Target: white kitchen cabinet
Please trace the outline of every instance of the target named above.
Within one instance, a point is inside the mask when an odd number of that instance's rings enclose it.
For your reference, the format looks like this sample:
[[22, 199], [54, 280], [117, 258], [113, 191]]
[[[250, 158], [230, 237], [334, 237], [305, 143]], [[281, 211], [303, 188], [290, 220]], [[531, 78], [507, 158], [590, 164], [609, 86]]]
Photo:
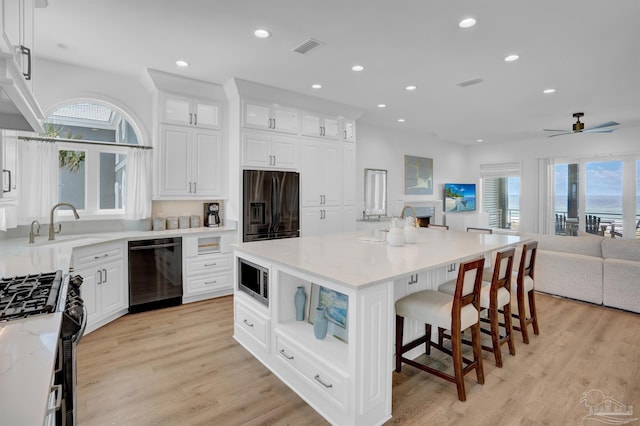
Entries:
[[12, 55], [19, 68], [22, 72], [30, 87], [31, 71], [33, 59], [34, 35], [34, 0], [2, 0], [2, 9], [0, 10], [2, 26], [2, 36], [0, 42], [0, 51]]
[[323, 137], [336, 140], [340, 138], [340, 120], [336, 117], [327, 117], [316, 114], [304, 112], [302, 115], [302, 135], [306, 136]]
[[233, 272], [232, 263], [232, 255], [228, 248], [229, 241], [224, 241], [224, 235], [209, 235], [183, 236], [183, 281], [185, 285], [184, 291], [183, 302], [187, 303], [230, 294], [234, 291], [232, 277]]
[[17, 197], [17, 132], [10, 130], [4, 130], [0, 132], [1, 147], [0, 145], [0, 164], [2, 164], [2, 173], [0, 179], [2, 190], [0, 194], [0, 204], [15, 204]]
[[342, 209], [339, 207], [305, 207], [300, 209], [300, 230], [301, 236], [312, 236], [343, 232], [343, 220]]
[[221, 118], [222, 104], [212, 101], [192, 98], [164, 92], [159, 92], [159, 103], [160, 123], [216, 129], [221, 129]]
[[87, 333], [92, 331], [125, 314], [128, 309], [128, 299], [126, 290], [128, 286], [125, 270], [124, 243], [116, 242], [95, 245], [73, 249], [72, 264], [75, 274], [82, 276], [84, 280], [80, 288], [82, 298], [86, 306], [88, 315], [87, 326]]
[[355, 142], [356, 137], [355, 130], [356, 125], [354, 120], [342, 119], [342, 137], [343, 141], [350, 142]]
[[244, 134], [242, 138], [242, 165], [246, 167], [272, 168], [283, 169], [293, 169], [297, 168], [298, 141], [294, 138], [258, 133]]
[[158, 171], [159, 175], [156, 198], [207, 198], [222, 196], [222, 170], [223, 164], [221, 135], [217, 131], [182, 126], [163, 125], [159, 127]]
[[342, 169], [342, 203], [346, 206], [354, 206], [356, 203], [356, 161], [355, 144], [344, 144], [342, 147], [343, 156]]
[[301, 165], [300, 169], [301, 175], [301, 207], [319, 206], [324, 208], [326, 206], [340, 206], [342, 203], [343, 157], [342, 147], [339, 143], [309, 140], [303, 142], [301, 149]]
[[295, 134], [299, 133], [299, 113], [297, 109], [284, 106], [277, 104], [251, 100], [243, 100], [242, 105], [242, 127], [249, 128]]

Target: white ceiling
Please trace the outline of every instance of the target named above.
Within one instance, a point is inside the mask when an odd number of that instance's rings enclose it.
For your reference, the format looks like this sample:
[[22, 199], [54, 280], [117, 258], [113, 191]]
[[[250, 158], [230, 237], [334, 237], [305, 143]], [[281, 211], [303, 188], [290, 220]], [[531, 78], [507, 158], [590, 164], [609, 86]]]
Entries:
[[[546, 136], [542, 128], [571, 129], [573, 112], [584, 112], [585, 128], [613, 119], [623, 126], [640, 126], [640, 0], [458, 0], [108, 0], [50, 0], [48, 8], [36, 10], [36, 55], [69, 63], [139, 75], [151, 68], [222, 84], [233, 76], [354, 106], [366, 111], [361, 119], [446, 141], [467, 144], [503, 142]], [[327, 43], [307, 56], [290, 51], [309, 37]], [[478, 19], [475, 28], [460, 30], [456, 23], [468, 15]], [[264, 41], [253, 37], [253, 31], [259, 27], [270, 29], [272, 36]], [[480, 77], [483, 82], [462, 89], [456, 83]], [[178, 69], [173, 62], [180, 57], [192, 63], [188, 69]], [[521, 56], [518, 62], [506, 63], [502, 58], [514, 52]], [[350, 70], [355, 63], [367, 67], [361, 74]], [[403, 88], [414, 83], [419, 89], [410, 93]], [[557, 88], [556, 94], [544, 95], [542, 89]], [[322, 90], [311, 90], [311, 83], [322, 83]], [[389, 105], [385, 110], [376, 107], [380, 102]]]

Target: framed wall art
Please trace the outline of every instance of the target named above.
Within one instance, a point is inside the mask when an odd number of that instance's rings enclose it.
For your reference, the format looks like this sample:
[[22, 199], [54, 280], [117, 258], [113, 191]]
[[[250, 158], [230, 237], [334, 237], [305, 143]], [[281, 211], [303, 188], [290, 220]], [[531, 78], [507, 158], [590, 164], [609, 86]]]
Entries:
[[328, 332], [344, 342], [348, 342], [348, 296], [344, 294], [328, 288], [312, 283], [309, 307], [308, 321], [313, 324], [313, 310], [318, 307], [322, 307], [326, 308], [326, 316], [328, 320]]
[[404, 157], [405, 177], [404, 191], [405, 195], [433, 195], [433, 159], [421, 157], [405, 155]]

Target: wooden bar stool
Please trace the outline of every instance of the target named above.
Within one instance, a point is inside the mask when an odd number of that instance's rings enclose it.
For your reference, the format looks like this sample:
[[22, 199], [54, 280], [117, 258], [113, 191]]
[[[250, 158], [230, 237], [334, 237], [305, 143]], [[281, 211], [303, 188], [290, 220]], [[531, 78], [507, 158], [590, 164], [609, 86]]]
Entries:
[[[521, 331], [523, 342], [527, 345], [529, 342], [527, 327], [531, 324], [535, 335], [539, 335], [539, 327], [535, 301], [534, 280], [535, 263], [538, 243], [537, 241], [533, 241], [524, 244], [516, 281], [515, 286], [512, 284], [512, 296], [515, 291], [517, 303], [517, 314], [512, 314], [513, 317], [518, 320], [519, 326], [513, 325], [514, 330]], [[530, 316], [527, 318], [527, 300]], [[525, 294], [528, 298], [525, 302]]]
[[[497, 253], [493, 271], [483, 271], [483, 281], [480, 296], [480, 303], [481, 309], [487, 309], [489, 318], [481, 318], [481, 322], [487, 322], [491, 325], [489, 330], [481, 329], [481, 331], [491, 336], [492, 346], [481, 345], [483, 349], [494, 354], [496, 366], [500, 368], [503, 366], [501, 348], [504, 343], [508, 344], [510, 355], [515, 355], [515, 346], [513, 338], [513, 333], [511, 307], [511, 290], [512, 270], [515, 253], [515, 248], [510, 248]], [[455, 290], [455, 281], [449, 281], [439, 286], [438, 290], [451, 295]], [[452, 338], [444, 333], [439, 333], [438, 340], [441, 345], [444, 338]], [[499, 318], [500, 311], [503, 313], [504, 323], [500, 323]], [[500, 325], [504, 326], [504, 335], [500, 334]], [[470, 344], [470, 342], [463, 339], [463, 343]]]
[[[464, 375], [475, 369], [478, 383], [484, 384], [484, 376], [480, 340], [479, 312], [480, 308], [480, 291], [484, 258], [477, 260], [461, 263], [456, 284], [454, 296], [432, 290], [419, 291], [396, 301], [396, 372], [400, 372], [403, 362], [456, 384], [459, 401], [466, 401], [466, 395], [464, 381]], [[454, 376], [408, 358], [402, 357], [404, 353], [422, 344], [426, 343], [426, 354], [430, 354], [431, 346], [453, 357]], [[403, 346], [404, 317], [412, 318], [425, 324], [425, 335]], [[452, 334], [452, 346], [451, 350], [431, 341], [431, 326], [436, 326], [439, 330], [450, 329]], [[462, 356], [462, 344], [461, 339], [462, 331], [471, 328], [473, 348], [473, 360], [468, 360]]]

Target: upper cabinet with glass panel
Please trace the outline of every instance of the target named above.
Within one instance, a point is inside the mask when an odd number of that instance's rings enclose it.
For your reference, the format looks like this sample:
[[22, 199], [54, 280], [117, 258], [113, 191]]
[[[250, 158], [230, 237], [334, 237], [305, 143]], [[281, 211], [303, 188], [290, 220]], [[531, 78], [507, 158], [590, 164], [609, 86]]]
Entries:
[[194, 126], [204, 128], [217, 129], [221, 129], [221, 104], [211, 101], [196, 99], [164, 92], [160, 92], [159, 95], [160, 120], [162, 123], [186, 126]]

